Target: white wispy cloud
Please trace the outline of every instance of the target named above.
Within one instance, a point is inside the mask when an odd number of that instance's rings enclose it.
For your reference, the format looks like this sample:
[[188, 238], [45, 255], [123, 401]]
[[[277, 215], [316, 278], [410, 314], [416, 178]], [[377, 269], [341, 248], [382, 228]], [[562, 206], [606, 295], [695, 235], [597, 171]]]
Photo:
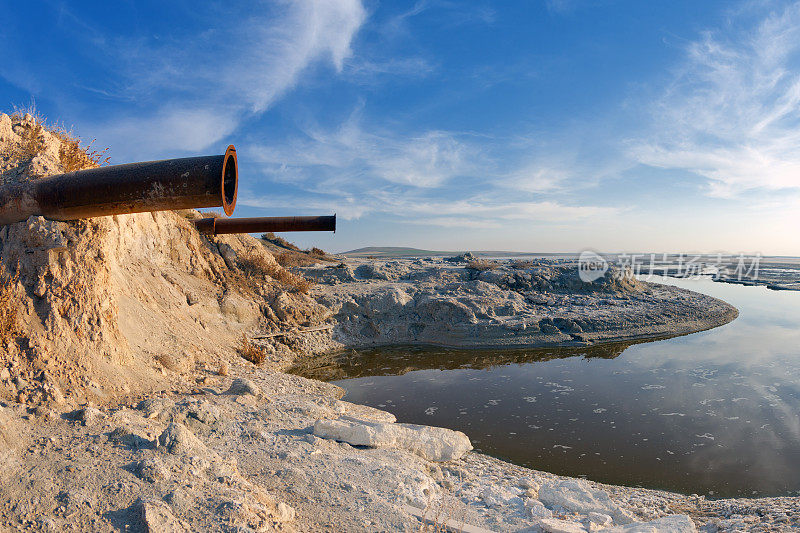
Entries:
[[546, 0], [545, 4], [548, 10], [555, 13], [563, 13], [571, 11], [573, 8], [574, 0]]
[[761, 15], [755, 25], [742, 24], [742, 17], [753, 17], [752, 8], [733, 15], [730, 23], [720, 30], [707, 32], [686, 48], [686, 62], [656, 105], [654, 131], [647, 141], [634, 143], [631, 152], [632, 157], [642, 163], [658, 167], [687, 170], [705, 179], [708, 193], [713, 196], [731, 198], [756, 190], [775, 192], [800, 188], [800, 35], [800, 2]]
[[530, 222], [552, 223], [573, 222], [617, 216], [623, 212], [621, 208], [564, 204], [556, 201], [516, 201], [507, 197], [497, 197], [490, 199], [478, 196], [462, 199], [440, 200], [409, 192], [397, 194], [381, 190], [364, 190], [348, 196], [333, 194], [312, 196], [306, 193], [300, 194], [261, 195], [247, 191], [239, 201], [242, 205], [267, 209], [284, 208], [289, 205], [301, 205], [310, 212], [322, 211], [335, 212], [344, 219], [351, 220], [374, 214], [391, 215], [410, 223], [449, 227], [458, 226], [497, 228], [507, 223]]
[[346, 65], [345, 72], [350, 79], [356, 80], [363, 85], [376, 83], [385, 79], [390, 79], [394, 80], [398, 78], [406, 79], [424, 78], [436, 70], [437, 65], [430, 60], [422, 57], [409, 57], [405, 58], [366, 59], [358, 61], [351, 61]]
[[335, 0], [321, 1], [306, 0], [283, 3], [283, 15], [275, 19], [271, 16], [252, 17], [243, 27], [231, 28], [231, 34], [239, 34], [239, 55], [234, 58], [224, 58], [223, 77], [227, 78], [230, 91], [247, 99], [255, 112], [261, 112], [284, 92], [294, 86], [300, 73], [313, 62], [326, 58], [330, 60], [338, 71], [342, 70], [344, 61], [351, 53], [351, 41], [366, 18], [366, 12], [360, 0]]
[[452, 202], [401, 202], [395, 206], [399, 212], [415, 214], [409, 221], [417, 221], [419, 216], [424, 216], [426, 221], [432, 225], [449, 226], [456, 225], [465, 220], [469, 220], [470, 227], [500, 227], [509, 223], [535, 222], [540, 223], [572, 223], [594, 218], [615, 216], [621, 212], [619, 208], [576, 205], [567, 205], [554, 201], [517, 201], [507, 198], [496, 198], [488, 201], [480, 196]]
[[307, 129], [304, 137], [284, 140], [268, 145], [249, 148], [248, 159], [261, 165], [265, 179], [296, 191], [278, 195], [240, 194], [240, 204], [273, 210], [288, 205], [302, 205], [308, 210], [335, 211], [344, 219], [355, 219], [374, 214], [389, 215], [410, 223], [447, 227], [498, 228], [504, 224], [526, 221], [550, 223], [613, 216], [619, 213], [617, 208], [581, 205], [543, 197], [543, 193], [557, 193], [565, 180], [573, 176], [566, 159], [553, 156], [534, 158], [526, 150], [518, 162], [509, 162], [508, 152], [493, 153], [490, 138], [472, 134], [434, 130], [408, 135], [397, 132], [365, 128], [361, 123], [357, 112], [340, 126], [331, 130], [314, 127]]
[[[437, 187], [458, 176], [473, 173], [480, 153], [478, 148], [467, 143], [458, 134], [442, 131], [432, 130], [406, 136], [376, 131], [364, 131], [355, 115], [333, 131], [319, 128], [307, 129], [305, 139], [294, 139], [285, 144], [254, 147], [249, 154], [254, 161], [268, 165], [271, 175], [279, 179], [281, 175], [295, 182], [305, 174], [319, 186], [328, 188], [333, 180], [367, 179], [424, 188]], [[319, 178], [326, 176], [326, 180], [320, 183]]]
[[308, 126], [302, 136], [250, 147], [247, 153], [249, 160], [262, 164], [266, 175], [272, 180], [326, 189], [339, 184], [353, 185], [350, 181], [355, 177], [361, 181], [390, 183], [412, 187], [436, 189], [463, 178], [470, 178], [470, 186], [505, 189], [507, 193], [552, 193], [567, 189], [573, 190], [592, 185], [600, 178], [613, 171], [606, 162], [595, 162], [590, 168], [585, 161], [578, 162], [574, 151], [545, 144], [536, 138], [498, 139], [488, 135], [471, 132], [424, 130], [407, 133], [393, 131], [377, 126], [363, 126], [360, 110], [356, 109], [346, 121], [334, 128]]
[[163, 153], [170, 150], [200, 151], [219, 141], [234, 131], [239, 122], [239, 115], [231, 112], [206, 108], [164, 106], [155, 113], [144, 116], [126, 116], [95, 126], [96, 134], [111, 146], [121, 147], [125, 150], [145, 155]]
[[234, 13], [206, 14], [214, 19], [210, 27], [186, 39], [134, 40], [104, 39], [103, 49], [113, 62], [116, 57], [120, 66], [115, 76], [125, 81], [125, 96], [140, 103], [91, 127], [93, 133], [105, 143], [113, 146], [135, 146], [127, 152], [153, 153], [178, 150], [197, 151], [216, 143], [230, 133], [245, 119], [261, 113], [298, 84], [303, 73], [315, 64], [327, 63], [340, 73], [351, 52], [351, 43], [368, 15], [360, 0], [298, 0], [290, 2], [253, 3]]
[[558, 161], [553, 155], [534, 160], [500, 176], [500, 181], [502, 185], [509, 188], [527, 192], [538, 192], [555, 191], [565, 186], [566, 182], [575, 178], [575, 162]]
[[447, 216], [445, 217], [426, 217], [409, 219], [407, 222], [412, 224], [426, 226], [435, 226], [447, 228], [457, 228], [461, 229], [465, 228], [476, 229], [499, 229], [503, 227], [501, 221], [480, 219], [471, 217], [461, 216], [463, 217]]
[[384, 25], [382, 29], [384, 34], [395, 37], [407, 34], [409, 21], [415, 17], [430, 11], [439, 11], [442, 16], [438, 21], [442, 29], [471, 23], [490, 24], [494, 22], [496, 12], [491, 7], [458, 3], [447, 0], [418, 0], [412, 7], [390, 18]]
[[570, 14], [583, 4], [586, 3], [582, 0], [546, 0], [545, 4], [549, 12], [560, 15]]

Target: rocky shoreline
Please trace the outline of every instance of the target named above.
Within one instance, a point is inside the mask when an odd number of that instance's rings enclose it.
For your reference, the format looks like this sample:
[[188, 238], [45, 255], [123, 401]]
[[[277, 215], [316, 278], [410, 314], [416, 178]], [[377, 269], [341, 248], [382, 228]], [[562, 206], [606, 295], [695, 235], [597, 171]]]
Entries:
[[579, 278], [577, 266], [573, 261], [553, 260], [481, 262], [467, 255], [453, 258], [379, 261], [359, 259], [333, 266], [304, 268], [302, 273], [320, 283], [313, 293], [319, 303], [331, 310], [333, 326], [332, 340], [345, 347], [359, 347], [399, 344], [430, 344], [457, 347], [526, 347], [579, 346], [686, 334], [722, 325], [736, 318], [738, 310], [719, 299], [675, 287], [638, 281], [627, 272], [612, 268], [596, 281], [584, 282]]

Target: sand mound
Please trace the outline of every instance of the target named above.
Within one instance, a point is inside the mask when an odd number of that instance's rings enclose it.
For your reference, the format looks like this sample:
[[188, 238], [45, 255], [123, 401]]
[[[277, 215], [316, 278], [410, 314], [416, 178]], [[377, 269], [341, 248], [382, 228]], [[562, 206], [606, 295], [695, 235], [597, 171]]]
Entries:
[[[130, 392], [175, 386], [177, 375], [236, 357], [236, 346], [244, 331], [271, 331], [318, 323], [327, 311], [305, 295], [297, 293], [273, 278], [291, 279], [259, 241], [247, 235], [205, 238], [198, 233], [186, 218], [200, 215], [192, 211], [132, 214], [59, 223], [36, 217], [0, 228], [0, 266], [17, 315], [16, 330], [5, 336], [0, 362], [0, 395], [29, 403], [91, 400], [101, 402]], [[43, 128], [33, 117], [0, 115], [0, 170], [4, 183], [34, 179], [72, 169], [76, 158], [67, 154], [73, 140], [61, 133]]]

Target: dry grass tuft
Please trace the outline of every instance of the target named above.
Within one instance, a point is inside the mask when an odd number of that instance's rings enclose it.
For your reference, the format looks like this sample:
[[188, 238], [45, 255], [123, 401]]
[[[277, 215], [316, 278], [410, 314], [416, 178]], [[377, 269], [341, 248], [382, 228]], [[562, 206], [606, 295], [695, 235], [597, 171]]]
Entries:
[[265, 256], [253, 251], [249, 250], [242, 253], [237, 256], [237, 263], [241, 271], [250, 277], [259, 277], [268, 276], [273, 277], [272, 274], [276, 266], [269, 262]]
[[5, 275], [0, 282], [0, 342], [6, 344], [11, 341], [16, 332], [18, 316], [18, 301], [14, 294], [14, 288], [19, 278], [19, 273], [17, 272], [13, 275]]
[[111, 159], [105, 155], [109, 148], [97, 151], [91, 148], [94, 140], [84, 147], [81, 146], [81, 140], [70, 131], [57, 124], [48, 123], [47, 118], [40, 114], [33, 101], [26, 108], [15, 106], [10, 115], [12, 121], [23, 123], [24, 127], [21, 137], [21, 144], [9, 154], [12, 158], [20, 162], [29, 161], [34, 158], [45, 149], [45, 139], [43, 134], [46, 130], [58, 137], [61, 142], [59, 149], [59, 160], [65, 172], [71, 172], [88, 168], [93, 168], [108, 164]]
[[196, 220], [202, 217], [200, 216], [196, 210], [192, 209], [180, 209], [174, 211], [177, 215], [185, 219], [190, 220]]
[[31, 99], [31, 101], [26, 107], [21, 107], [15, 104], [11, 106], [14, 108], [10, 114], [12, 121], [18, 121], [23, 120], [26, 115], [29, 115], [38, 121], [43, 121], [44, 117], [39, 112], [34, 99]]
[[266, 360], [267, 356], [266, 352], [260, 347], [255, 345], [243, 334], [238, 348], [239, 354], [245, 359], [257, 365], [261, 364]]
[[89, 168], [94, 168], [108, 164], [111, 159], [105, 155], [109, 148], [98, 151], [90, 149], [95, 140], [93, 140], [85, 147], [81, 147], [80, 138], [72, 137], [71, 133], [57, 133], [61, 137], [62, 143], [59, 149], [59, 160], [65, 172], [72, 172]]
[[30, 124], [26, 125], [21, 135], [21, 144], [13, 149], [10, 154], [11, 158], [20, 162], [32, 159], [44, 150], [45, 142], [42, 135], [46, 122], [46, 118], [41, 115], [38, 111], [33, 100], [25, 109], [14, 105], [13, 110], [10, 115], [11, 120], [21, 122], [29, 118]]
[[327, 253], [323, 250], [317, 247], [312, 247], [311, 249], [307, 251], [307, 253], [313, 256], [317, 256], [322, 257], [327, 256]]
[[271, 243], [282, 248], [299, 252], [301, 250], [295, 245], [287, 241], [281, 237], [276, 236], [273, 232], [269, 232], [261, 235], [261, 239]]
[[313, 287], [315, 283], [307, 278], [300, 276], [295, 276], [296, 279], [292, 282], [291, 287], [297, 292], [303, 294], [307, 294]]
[[307, 266], [317, 264], [316, 260], [312, 259], [305, 255], [291, 251], [287, 251], [275, 255], [276, 262], [284, 268], [290, 268], [302, 266]]
[[19, 161], [28, 160], [32, 159], [44, 150], [45, 144], [44, 138], [42, 136], [43, 126], [37, 121], [25, 128], [21, 136], [21, 144], [16, 149], [12, 156]]
[[267, 276], [279, 282], [284, 286], [292, 289], [293, 291], [305, 294], [312, 288], [314, 283], [300, 275], [294, 274], [286, 270], [279, 265], [269, 262], [265, 256], [252, 251], [252, 252], [240, 254], [237, 258], [237, 264], [247, 279], [260, 281]]
[[470, 261], [466, 266], [467, 270], [468, 269], [479, 271], [485, 271], [494, 269], [498, 266], [496, 263], [484, 260], [479, 259]]
[[44, 150], [45, 142], [42, 135], [46, 121], [44, 117], [40, 116], [33, 101], [25, 108], [21, 108], [15, 105], [10, 115], [12, 122], [21, 122], [28, 118], [30, 123], [25, 125], [24, 130], [21, 134], [21, 143], [2, 154], [10, 159], [18, 162], [29, 161]]

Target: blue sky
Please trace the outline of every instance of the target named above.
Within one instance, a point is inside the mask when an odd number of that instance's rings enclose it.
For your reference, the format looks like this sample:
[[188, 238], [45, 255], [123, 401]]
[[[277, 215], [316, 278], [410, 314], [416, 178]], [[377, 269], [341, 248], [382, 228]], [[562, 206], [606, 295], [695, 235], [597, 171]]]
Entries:
[[589, 248], [603, 251], [746, 252], [800, 256], [800, 2], [522, 0], [497, 2], [335, 0], [258, 2], [199, 2], [0, 0], [3, 16], [0, 38], [0, 97], [8, 109], [34, 101], [41, 112], [110, 151], [113, 163], [222, 152], [229, 142], [237, 146], [240, 162], [240, 192], [236, 216], [338, 213], [338, 234], [294, 234], [293, 241], [339, 251], [373, 244], [431, 248], [573, 252]]

